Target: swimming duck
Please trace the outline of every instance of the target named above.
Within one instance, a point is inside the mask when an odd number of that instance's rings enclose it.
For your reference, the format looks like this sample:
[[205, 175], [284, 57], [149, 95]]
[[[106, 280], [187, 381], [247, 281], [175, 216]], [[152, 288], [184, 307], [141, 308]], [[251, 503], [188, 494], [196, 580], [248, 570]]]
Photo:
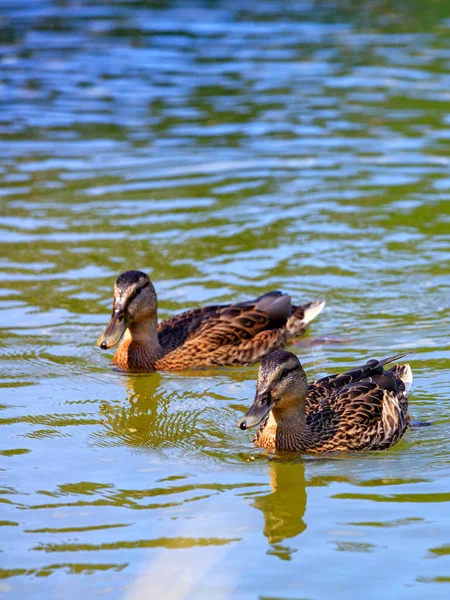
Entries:
[[239, 423], [239, 427], [244, 430], [262, 423], [254, 439], [255, 445], [270, 451], [290, 451], [320, 453], [340, 451], [381, 450], [392, 446], [403, 436], [408, 424], [408, 394], [412, 381], [412, 371], [408, 364], [394, 366], [388, 371], [383, 370], [383, 366], [403, 357], [404, 353], [380, 360], [372, 359], [364, 365], [347, 372], [322, 378], [308, 385], [306, 375], [298, 359], [294, 354], [284, 351], [274, 351], [262, 360], [259, 371], [256, 395], [253, 405]]
[[271, 291], [254, 300], [235, 304], [210, 306], [189, 310], [158, 324], [157, 317], [157, 299], [154, 287], [148, 276], [140, 271], [127, 271], [119, 276], [114, 287], [113, 309], [110, 321], [97, 343], [100, 348], [107, 349], [115, 345], [123, 338], [114, 356], [114, 362], [120, 369], [143, 371], [166, 370], [177, 370], [200, 367], [250, 364], [259, 360], [269, 352], [285, 346], [287, 339], [299, 336], [304, 332], [309, 322], [323, 310], [326, 302], [313, 302], [303, 305], [293, 306], [289, 295], [278, 291]]

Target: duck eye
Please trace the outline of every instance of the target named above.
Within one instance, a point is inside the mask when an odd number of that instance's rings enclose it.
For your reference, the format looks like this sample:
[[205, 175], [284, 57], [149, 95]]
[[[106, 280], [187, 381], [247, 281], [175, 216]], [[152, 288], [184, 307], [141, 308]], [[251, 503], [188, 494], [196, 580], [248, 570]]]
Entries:
[[284, 368], [281, 373], [281, 376], [282, 378], [288, 375], [289, 371], [289, 369], [285, 368]]

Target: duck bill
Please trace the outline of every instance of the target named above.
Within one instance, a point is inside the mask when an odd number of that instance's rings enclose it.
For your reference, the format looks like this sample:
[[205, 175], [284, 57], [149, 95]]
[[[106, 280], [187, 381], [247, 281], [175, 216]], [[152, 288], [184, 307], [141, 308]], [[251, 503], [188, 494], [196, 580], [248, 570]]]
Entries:
[[241, 418], [238, 424], [241, 430], [245, 430], [259, 425], [272, 409], [274, 405], [270, 392], [257, 393], [257, 394], [251, 407], [247, 413]]
[[108, 349], [117, 344], [120, 340], [128, 326], [127, 320], [123, 311], [117, 311], [116, 309], [113, 313], [109, 323], [105, 330], [97, 341], [97, 345], [102, 349]]

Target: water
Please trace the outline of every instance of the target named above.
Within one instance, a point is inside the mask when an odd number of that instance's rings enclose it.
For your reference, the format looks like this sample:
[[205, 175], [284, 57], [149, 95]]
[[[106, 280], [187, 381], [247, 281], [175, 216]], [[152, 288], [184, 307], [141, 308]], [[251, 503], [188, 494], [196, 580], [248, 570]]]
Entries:
[[[450, 597], [450, 450], [449, 383], [450, 135], [450, 9], [447, 2], [221, 2], [175, 3], [1, 0], [0, 88], [1, 252], [1, 411], [0, 596], [7, 598], [163, 598], [276, 599], [407, 598]], [[182, 373], [131, 375], [116, 373], [94, 343], [109, 318], [113, 282], [121, 271], [132, 268], [147, 270], [156, 284], [163, 319], [191, 306], [249, 298], [279, 287], [298, 299], [326, 299], [328, 306], [296, 349], [310, 377], [338, 371], [370, 358], [408, 350], [415, 378], [411, 400], [412, 416], [432, 426], [410, 430], [391, 452], [334, 457], [299, 457], [298, 461], [268, 460], [235, 425], [253, 399], [257, 367]], [[313, 344], [315, 337], [338, 337], [343, 343]]]

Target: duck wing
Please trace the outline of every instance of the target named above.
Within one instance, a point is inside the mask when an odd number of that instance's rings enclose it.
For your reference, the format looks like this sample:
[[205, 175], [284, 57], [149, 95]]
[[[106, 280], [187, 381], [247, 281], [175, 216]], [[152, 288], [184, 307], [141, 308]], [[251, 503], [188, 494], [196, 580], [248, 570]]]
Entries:
[[380, 386], [374, 381], [365, 380], [351, 383], [333, 391], [329, 397], [321, 400], [307, 416], [307, 421], [313, 433], [314, 444], [313, 451], [327, 452], [336, 451], [379, 450], [386, 449], [393, 445], [401, 438], [407, 427], [408, 419], [407, 414], [400, 403], [398, 393]]
[[336, 391], [350, 384], [365, 380], [375, 382], [383, 389], [390, 389], [395, 392], [397, 391], [397, 380], [394, 375], [394, 368], [387, 372], [383, 368], [383, 367], [405, 356], [408, 353], [404, 353], [378, 360], [374, 359], [369, 360], [366, 364], [345, 372], [324, 377], [315, 381], [308, 386], [308, 394], [306, 400], [306, 413], [322, 399], [326, 398]]
[[379, 360], [373, 359], [361, 366], [344, 373], [323, 378], [318, 380], [309, 386], [306, 407], [307, 421], [313, 432], [315, 451], [365, 450], [384, 449], [396, 443], [406, 430], [408, 422], [408, 401], [407, 394], [412, 381], [412, 374], [409, 365], [396, 365], [386, 372], [382, 367], [406, 355], [400, 354], [395, 356]]
[[160, 322], [157, 329], [159, 342], [166, 353], [171, 351], [180, 346], [202, 326], [207, 321], [216, 317], [222, 309], [227, 307], [227, 305], [213, 305], [185, 311], [167, 320]]
[[158, 361], [158, 368], [185, 368], [191, 366], [202, 366], [247, 364], [257, 361], [269, 352], [283, 346], [286, 341], [285, 326], [291, 312], [291, 301], [290, 296], [274, 290], [253, 301], [233, 304], [214, 308], [196, 324], [184, 324], [189, 330], [178, 336], [178, 340], [184, 338], [180, 344]]

